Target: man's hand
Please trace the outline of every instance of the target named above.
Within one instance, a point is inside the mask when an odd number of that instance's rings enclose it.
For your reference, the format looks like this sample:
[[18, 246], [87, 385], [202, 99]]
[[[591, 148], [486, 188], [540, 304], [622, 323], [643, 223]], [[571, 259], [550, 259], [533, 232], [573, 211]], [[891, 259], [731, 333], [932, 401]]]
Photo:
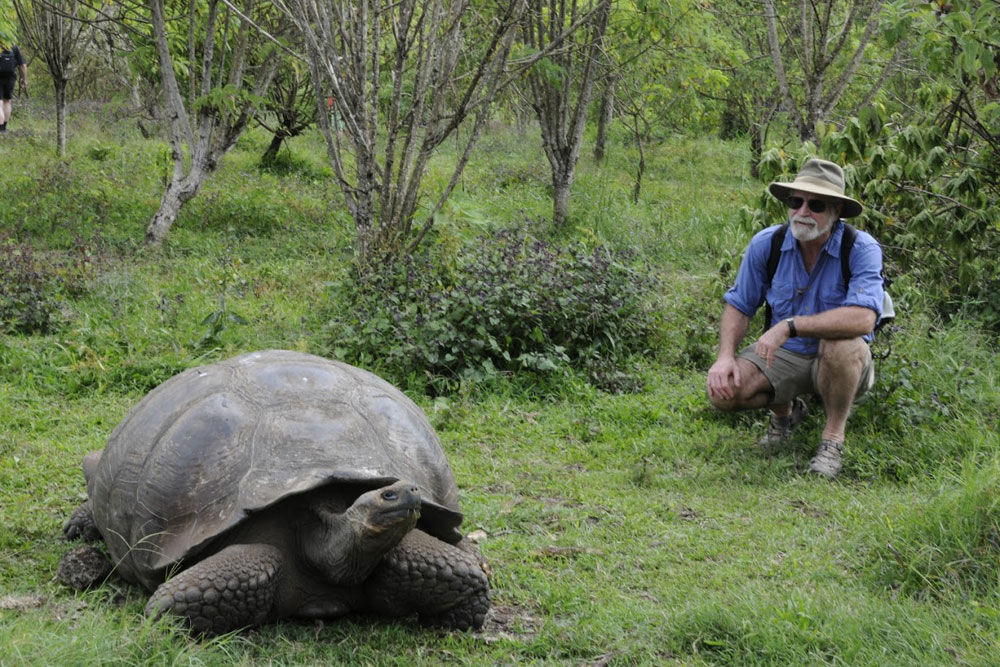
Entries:
[[739, 367], [734, 356], [721, 357], [721, 355], [712, 366], [708, 372], [707, 389], [710, 397], [729, 401], [735, 397], [734, 389], [739, 387], [741, 383], [741, 377]]
[[780, 321], [764, 333], [755, 344], [754, 351], [757, 355], [764, 359], [769, 369], [775, 359], [777, 350], [789, 339], [789, 335], [788, 324], [784, 321]]

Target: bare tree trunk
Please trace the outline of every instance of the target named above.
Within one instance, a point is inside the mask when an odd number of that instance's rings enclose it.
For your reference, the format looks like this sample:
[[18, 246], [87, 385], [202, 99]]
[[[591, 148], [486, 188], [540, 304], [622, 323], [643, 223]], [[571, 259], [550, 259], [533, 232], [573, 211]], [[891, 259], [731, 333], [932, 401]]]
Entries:
[[569, 215], [569, 203], [573, 178], [572, 169], [569, 173], [563, 172], [559, 174], [553, 174], [553, 222], [556, 227], [561, 227], [565, 225]]
[[598, 120], [598, 124], [594, 150], [594, 159], [599, 162], [604, 159], [608, 127], [613, 117], [614, 111], [615, 85], [615, 79], [611, 73], [606, 77], [602, 92]]
[[750, 170], [750, 174], [753, 179], [759, 179], [760, 173], [759, 165], [763, 155], [764, 138], [762, 129], [755, 127], [751, 129], [751, 155], [749, 163]]
[[158, 246], [164, 241], [168, 232], [176, 221], [180, 211], [184, 204], [194, 197], [204, 179], [204, 175], [196, 177], [197, 183], [190, 182], [187, 178], [179, 181], [175, 180], [170, 183], [162, 196], [159, 208], [148, 225], [145, 236], [146, 245]]
[[56, 111], [57, 149], [59, 157], [64, 157], [66, 153], [66, 94], [67, 82], [64, 78], [54, 79], [54, 87]]
[[286, 137], [283, 131], [279, 130], [273, 134], [269, 145], [261, 157], [261, 163], [265, 165], [272, 164], [276, 158], [279, 151]]
[[646, 168], [645, 153], [645, 138], [639, 137], [637, 144], [639, 156], [636, 173], [635, 182], [632, 195], [632, 200], [634, 204], [638, 204], [640, 196], [643, 177]]

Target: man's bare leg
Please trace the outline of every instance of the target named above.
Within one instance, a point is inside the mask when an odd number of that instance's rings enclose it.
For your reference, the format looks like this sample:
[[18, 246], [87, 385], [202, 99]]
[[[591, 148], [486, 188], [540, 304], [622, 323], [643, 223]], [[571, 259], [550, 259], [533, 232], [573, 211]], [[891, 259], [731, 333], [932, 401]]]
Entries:
[[845, 439], [846, 423], [854, 401], [861, 376], [867, 362], [868, 356], [867, 344], [860, 337], [851, 339], [821, 340], [819, 348], [819, 360], [816, 384], [818, 393], [823, 403], [826, 414], [826, 421], [822, 434], [823, 439], [841, 442]]

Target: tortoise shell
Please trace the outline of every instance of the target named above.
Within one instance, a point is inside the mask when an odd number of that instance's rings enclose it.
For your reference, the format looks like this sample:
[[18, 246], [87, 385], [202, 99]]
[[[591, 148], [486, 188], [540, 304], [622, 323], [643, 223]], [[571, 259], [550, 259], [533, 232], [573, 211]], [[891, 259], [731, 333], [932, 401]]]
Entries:
[[461, 540], [457, 488], [440, 441], [421, 410], [399, 390], [373, 374], [349, 365], [302, 353], [274, 350], [251, 353], [186, 371], [164, 382], [143, 398], [114, 430], [87, 487], [95, 521], [122, 576], [152, 589], [164, 578], [165, 570], [178, 561], [195, 556], [220, 535], [281, 500], [332, 484], [354, 484], [364, 491], [405, 479], [419, 487], [422, 504], [419, 528], [451, 544]]

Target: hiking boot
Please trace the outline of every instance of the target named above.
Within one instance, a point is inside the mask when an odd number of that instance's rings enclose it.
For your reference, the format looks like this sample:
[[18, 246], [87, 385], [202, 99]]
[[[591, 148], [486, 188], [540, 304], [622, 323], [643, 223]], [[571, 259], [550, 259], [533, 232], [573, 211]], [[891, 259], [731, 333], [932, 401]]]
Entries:
[[784, 444], [788, 440], [794, 430], [804, 419], [807, 413], [807, 404], [801, 397], [797, 397], [793, 401], [789, 415], [780, 418], [771, 413], [767, 432], [758, 444], [766, 450]]
[[844, 443], [826, 439], [822, 439], [815, 455], [810, 462], [809, 467], [810, 471], [831, 479], [835, 477], [843, 466], [841, 460]]

